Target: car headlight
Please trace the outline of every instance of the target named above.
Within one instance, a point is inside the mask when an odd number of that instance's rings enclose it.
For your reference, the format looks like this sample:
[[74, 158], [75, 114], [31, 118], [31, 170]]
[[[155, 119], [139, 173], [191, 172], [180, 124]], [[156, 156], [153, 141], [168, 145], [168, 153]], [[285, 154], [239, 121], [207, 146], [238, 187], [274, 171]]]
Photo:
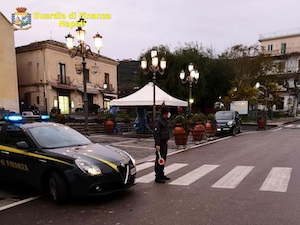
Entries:
[[87, 161], [80, 159], [76, 159], [75, 162], [78, 167], [79, 168], [85, 173], [91, 176], [101, 175], [102, 173], [101, 169]]
[[229, 121], [227, 124], [228, 126], [232, 126], [234, 123], [234, 121]]

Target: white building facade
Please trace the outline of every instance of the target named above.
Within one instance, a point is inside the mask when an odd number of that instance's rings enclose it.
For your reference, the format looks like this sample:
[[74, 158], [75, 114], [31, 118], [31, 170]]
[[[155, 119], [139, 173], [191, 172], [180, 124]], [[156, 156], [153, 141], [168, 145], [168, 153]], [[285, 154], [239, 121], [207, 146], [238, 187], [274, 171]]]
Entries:
[[272, 70], [268, 72], [268, 76], [274, 76], [274, 80], [278, 83], [280, 90], [280, 94], [282, 101], [281, 105], [276, 106], [276, 110], [289, 111], [290, 113], [295, 115], [299, 107], [300, 90], [300, 29], [295, 29], [293, 30], [289, 30], [278, 32], [268, 33], [260, 35], [259, 40], [261, 44], [262, 51], [268, 55], [272, 58], [273, 64]]

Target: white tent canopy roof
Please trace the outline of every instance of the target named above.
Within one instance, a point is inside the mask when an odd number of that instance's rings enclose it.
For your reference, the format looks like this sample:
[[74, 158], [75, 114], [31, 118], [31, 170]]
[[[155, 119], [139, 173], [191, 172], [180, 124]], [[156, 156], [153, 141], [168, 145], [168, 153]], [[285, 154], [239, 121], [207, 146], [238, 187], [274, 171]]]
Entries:
[[[153, 84], [154, 83], [150, 82], [149, 83], [144, 86], [144, 87], [130, 95], [119, 99], [115, 99], [111, 101], [110, 102], [110, 106], [152, 106], [153, 104]], [[174, 97], [173, 97], [165, 92], [156, 85], [155, 86], [155, 105], [159, 106], [160, 105], [164, 104], [168, 106], [178, 106], [185, 107], [189, 106], [187, 101], [180, 100]]]

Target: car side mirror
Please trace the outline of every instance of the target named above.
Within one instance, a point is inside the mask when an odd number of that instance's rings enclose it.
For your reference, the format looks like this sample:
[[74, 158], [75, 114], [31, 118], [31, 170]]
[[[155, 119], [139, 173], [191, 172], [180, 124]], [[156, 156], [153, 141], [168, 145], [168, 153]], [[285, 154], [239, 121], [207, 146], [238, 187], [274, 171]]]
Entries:
[[21, 142], [17, 142], [16, 145], [18, 149], [29, 149], [29, 145], [24, 141], [19, 141]]

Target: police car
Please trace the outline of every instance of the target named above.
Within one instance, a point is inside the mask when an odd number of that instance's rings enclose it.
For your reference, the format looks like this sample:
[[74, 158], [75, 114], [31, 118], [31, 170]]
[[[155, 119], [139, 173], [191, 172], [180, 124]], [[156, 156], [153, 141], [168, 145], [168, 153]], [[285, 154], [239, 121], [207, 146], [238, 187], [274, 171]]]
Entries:
[[67, 126], [60, 124], [48, 122], [41, 122], [21, 123], [22, 117], [15, 115], [5, 116], [6, 122], [0, 123], [0, 175], [12, 179], [28, 183], [33, 186], [39, 189], [47, 192], [55, 203], [62, 203], [68, 200], [69, 197], [88, 195], [102, 195], [127, 189], [135, 184], [136, 171], [135, 160], [126, 152], [111, 146], [104, 146], [97, 143], [93, 143], [85, 136]]

